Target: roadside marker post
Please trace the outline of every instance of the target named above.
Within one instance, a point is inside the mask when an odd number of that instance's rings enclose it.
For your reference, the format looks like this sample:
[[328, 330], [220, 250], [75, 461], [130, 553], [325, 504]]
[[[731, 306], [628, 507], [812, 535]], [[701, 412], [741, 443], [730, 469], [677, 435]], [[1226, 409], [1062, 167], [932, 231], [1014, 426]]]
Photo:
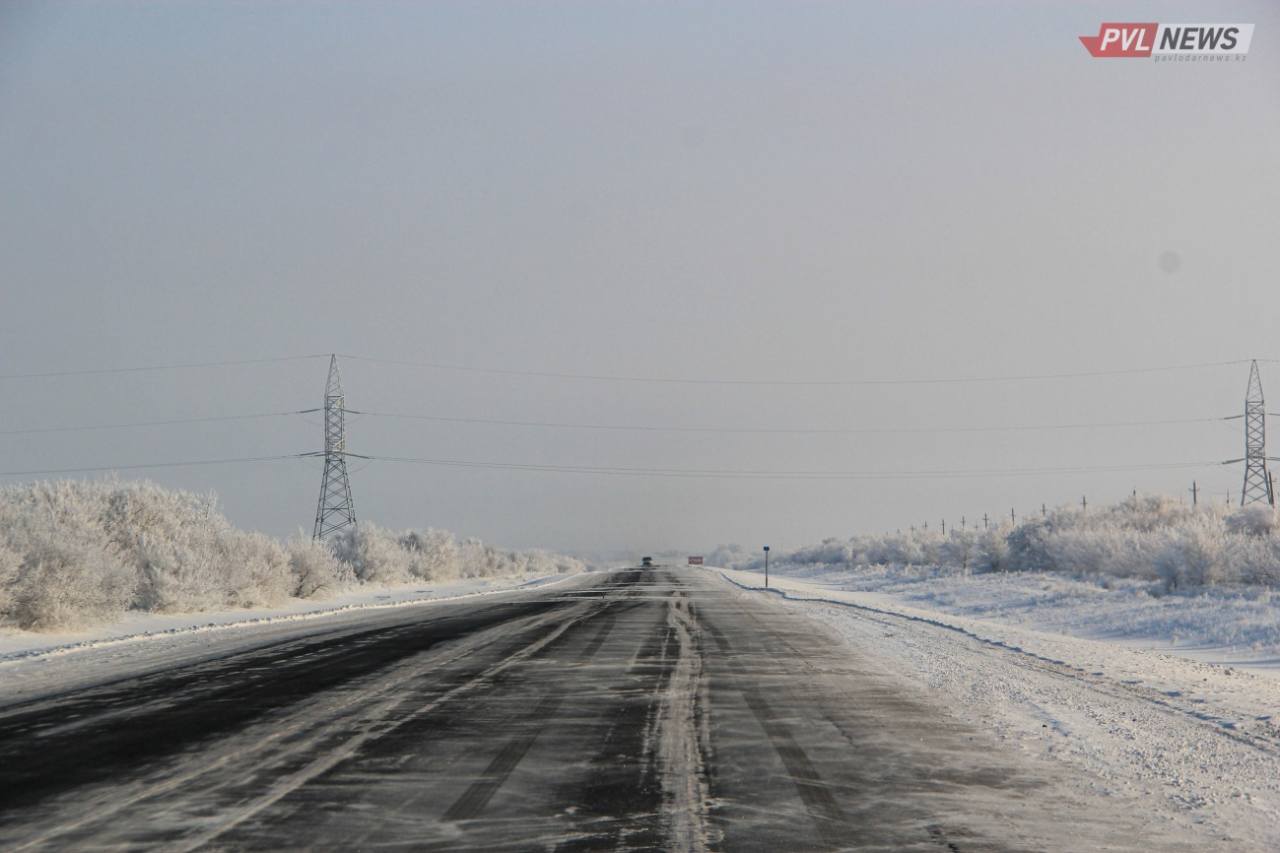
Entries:
[[770, 547], [766, 544], [763, 548], [765, 557], [765, 588], [769, 589], [769, 555]]

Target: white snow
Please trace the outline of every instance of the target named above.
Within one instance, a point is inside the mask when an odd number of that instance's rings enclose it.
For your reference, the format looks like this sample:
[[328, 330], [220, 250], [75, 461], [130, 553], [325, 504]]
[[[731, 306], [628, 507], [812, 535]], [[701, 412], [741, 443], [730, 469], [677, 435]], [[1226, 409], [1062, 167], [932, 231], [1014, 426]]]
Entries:
[[[1273, 676], [1276, 608], [1265, 595], [1214, 591], [1192, 596], [1148, 596], [1139, 584], [1108, 589], [1098, 582], [1039, 574], [965, 576], [906, 569], [813, 570], [804, 579], [771, 573], [770, 588], [825, 622], [904, 681], [927, 690], [956, 716], [994, 731], [998, 738], [1041, 759], [1068, 764], [1082, 788], [1141, 797], [1164, 819], [1222, 840], [1228, 849], [1276, 849], [1280, 834], [1280, 679]], [[764, 586], [761, 573], [718, 569], [732, 582], [750, 589]], [[1222, 659], [1239, 654], [1263, 672], [1191, 659], [1189, 653]], [[1169, 636], [1175, 625], [1183, 632], [1171, 654]]]
[[459, 599], [545, 587], [582, 575], [560, 574], [489, 578], [381, 587], [362, 586], [321, 602], [296, 599], [276, 608], [211, 611], [187, 614], [161, 614], [134, 612], [122, 620], [82, 631], [53, 634], [0, 628], [0, 705], [56, 689], [60, 690], [110, 677], [129, 675], [157, 665], [170, 665], [284, 638], [296, 634], [367, 619], [383, 612], [414, 607], [442, 606]]
[[806, 580], [823, 588], [872, 594], [877, 601], [898, 603], [942, 613], [1031, 628], [1037, 631], [1099, 640], [1163, 652], [1206, 662], [1230, 665], [1280, 677], [1280, 597], [1267, 585], [1199, 586], [1172, 594], [1155, 582], [1095, 575], [1067, 575], [1044, 572], [1003, 572], [971, 574], [942, 567], [862, 566], [855, 569], [816, 565], [783, 568], [772, 576]]

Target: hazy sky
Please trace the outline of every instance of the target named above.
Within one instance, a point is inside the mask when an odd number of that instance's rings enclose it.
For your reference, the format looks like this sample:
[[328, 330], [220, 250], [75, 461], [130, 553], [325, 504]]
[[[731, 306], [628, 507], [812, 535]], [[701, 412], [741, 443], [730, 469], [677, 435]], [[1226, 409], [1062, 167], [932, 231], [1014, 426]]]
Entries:
[[[1280, 357], [1275, 338], [1280, 291], [1280, 8], [1274, 3], [647, 3], [5, 3], [0, 15], [0, 374], [343, 352], [379, 358], [558, 373], [793, 381], [1039, 374]], [[356, 463], [351, 477], [359, 515], [393, 527], [434, 525], [508, 544], [591, 549], [783, 544], [1069, 501], [1106, 502], [1138, 489], [1181, 494], [1196, 476], [1218, 500], [1239, 487], [1239, 467], [886, 480], [714, 480]], [[1248, 370], [1242, 366], [1092, 378], [970, 384], [843, 386], [648, 383], [489, 374], [349, 361], [343, 364], [350, 408], [443, 417], [618, 425], [751, 428], [952, 427], [1208, 418], [1239, 412]], [[956, 471], [1205, 462], [1241, 456], [1240, 422], [1048, 431], [815, 434], [593, 430], [353, 417], [349, 448], [368, 454], [577, 466], [788, 471]], [[0, 430], [275, 412], [320, 404], [326, 364], [315, 360], [163, 372], [1, 380]], [[0, 436], [0, 471], [299, 453], [322, 445], [318, 419], [301, 417]], [[218, 492], [235, 522], [279, 534], [311, 525], [321, 467], [301, 461], [134, 471], [167, 485]], [[1109, 20], [1256, 23], [1248, 61], [1211, 65], [1092, 59], [1077, 39]], [[1262, 373], [1280, 401], [1280, 363]]]

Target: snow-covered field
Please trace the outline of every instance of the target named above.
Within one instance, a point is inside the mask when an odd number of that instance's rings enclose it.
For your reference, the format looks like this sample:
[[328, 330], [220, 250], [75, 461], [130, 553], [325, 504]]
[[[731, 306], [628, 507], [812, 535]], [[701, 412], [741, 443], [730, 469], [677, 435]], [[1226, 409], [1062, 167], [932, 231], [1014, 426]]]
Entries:
[[[1192, 827], [1247, 849], [1280, 849], [1280, 680], [1274, 673], [1278, 606], [1263, 592], [1213, 590], [1188, 596], [1151, 596], [1142, 583], [1122, 584], [1039, 574], [970, 576], [904, 569], [809, 570], [805, 577], [771, 574], [770, 588], [831, 626], [902, 679], [942, 696], [956, 716], [993, 730], [998, 738], [1029, 754], [1078, 768], [1080, 784], [1093, 790], [1141, 797], [1174, 826]], [[723, 570], [725, 578], [748, 589], [764, 586], [759, 573]], [[1225, 661], [1248, 661], [1250, 669]]]
[[1249, 585], [1194, 587], [1177, 593], [1166, 592], [1159, 583], [1137, 579], [1031, 572], [968, 574], [951, 569], [928, 567], [874, 566], [855, 569], [812, 565], [783, 568], [787, 578], [807, 581], [828, 588], [877, 595], [879, 600], [1053, 633], [1123, 644], [1273, 674], [1280, 678], [1280, 597], [1270, 587]]

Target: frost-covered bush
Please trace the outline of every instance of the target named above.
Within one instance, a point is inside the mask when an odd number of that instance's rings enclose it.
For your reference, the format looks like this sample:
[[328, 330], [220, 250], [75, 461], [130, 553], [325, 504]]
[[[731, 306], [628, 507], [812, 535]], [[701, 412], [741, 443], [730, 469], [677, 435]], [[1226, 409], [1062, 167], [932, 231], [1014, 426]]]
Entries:
[[429, 528], [423, 531], [407, 531], [398, 538], [398, 545], [408, 554], [410, 574], [415, 577], [426, 581], [452, 579], [460, 576], [460, 558], [458, 546], [452, 534], [447, 531]]
[[1050, 571], [1055, 568], [1056, 558], [1055, 550], [1051, 541], [1056, 531], [1050, 527], [1046, 519], [1035, 519], [1015, 527], [1004, 536], [1007, 547], [1007, 566], [1014, 570], [1033, 570]]
[[113, 550], [84, 541], [64, 540], [52, 536], [28, 541], [13, 593], [7, 620], [22, 628], [41, 630], [52, 630], [73, 627], [85, 622], [103, 621], [120, 616], [129, 604], [133, 594], [133, 573]]
[[975, 565], [978, 571], [993, 572], [1001, 572], [1009, 570], [1009, 552], [1007, 536], [1003, 531], [989, 529], [983, 531], [979, 536], [977, 542], [977, 554], [975, 560]]
[[102, 527], [96, 507], [81, 491], [69, 483], [40, 483], [24, 489], [11, 487], [0, 492], [0, 545], [8, 553], [7, 562], [17, 562], [17, 570], [11, 573], [2, 598], [8, 603], [0, 618], [5, 623], [31, 629], [48, 630], [73, 627], [82, 621], [98, 621], [119, 616], [130, 604], [134, 590], [134, 574], [124, 555]]
[[556, 573], [561, 574], [568, 574], [586, 571], [588, 568], [587, 564], [577, 558], [560, 554], [551, 555], [554, 561]]
[[10, 612], [13, 602], [22, 562], [22, 555], [13, 549], [6, 543], [0, 542], [0, 621]]
[[460, 576], [464, 578], [482, 578], [508, 574], [521, 574], [518, 555], [505, 553], [475, 538], [467, 538], [460, 544]]
[[350, 566], [356, 578], [363, 583], [388, 584], [407, 583], [411, 578], [409, 553], [400, 546], [397, 534], [369, 522], [361, 522], [335, 536], [330, 542], [338, 559]]
[[1230, 576], [1230, 564], [1226, 557], [1226, 535], [1220, 526], [1204, 523], [1193, 523], [1182, 525], [1171, 534], [1164, 548], [1157, 553], [1153, 561], [1156, 573], [1169, 590], [1235, 579]]
[[966, 530], [952, 530], [947, 538], [940, 547], [940, 563], [957, 566], [965, 573], [974, 571], [979, 555], [980, 536], [976, 531]]
[[315, 541], [300, 532], [287, 542], [285, 546], [288, 557], [292, 586], [291, 595], [300, 598], [312, 598], [325, 596], [349, 587], [355, 582], [354, 573], [349, 565], [339, 560], [327, 543]]
[[434, 581], [514, 576], [528, 574], [550, 574], [583, 571], [587, 567], [577, 559], [542, 551], [515, 551], [503, 550], [474, 538], [459, 541], [449, 532], [435, 529], [392, 531], [362, 522], [354, 529], [334, 538], [331, 543], [338, 559], [350, 567], [355, 577], [363, 582], [386, 584], [417, 580]]
[[291, 570], [287, 553], [280, 543], [261, 533], [241, 533], [224, 541], [227, 547], [224, 554], [227, 589], [226, 601], [231, 607], [244, 608], [269, 606], [281, 603], [289, 597], [293, 587]]
[[185, 612], [212, 609], [224, 604], [226, 583], [220, 575], [216, 544], [211, 540], [206, 542], [176, 541], [151, 534], [138, 536], [130, 547], [137, 569], [135, 600], [137, 609], [162, 612]]
[[[1257, 505], [1231, 511], [1218, 506], [1190, 507], [1163, 496], [1136, 496], [1111, 506], [1090, 509], [1062, 508], [1018, 523], [981, 531], [951, 530], [945, 537], [932, 530], [921, 529], [855, 536], [846, 541], [829, 539], [815, 546], [773, 553], [771, 562], [780, 571], [803, 571], [812, 566], [932, 566], [961, 571], [1032, 571], [1101, 575], [1161, 582], [1168, 591], [1223, 583], [1280, 584], [1280, 517], [1272, 507]], [[722, 565], [759, 570], [762, 559], [725, 549]]]
[[1231, 535], [1226, 538], [1224, 563], [1231, 574], [1224, 579], [1252, 584], [1280, 585], [1280, 536]]
[[277, 604], [290, 596], [293, 586], [286, 553], [277, 542], [261, 534], [239, 531], [217, 509], [216, 497], [161, 489], [147, 483], [115, 486], [105, 497], [101, 520], [104, 531], [137, 569], [136, 603], [139, 609], [166, 612], [191, 612], [226, 607], [247, 607]]
[[751, 557], [743, 547], [736, 543], [718, 545], [705, 556], [705, 563], [710, 566], [729, 567], [737, 567], [748, 561]]
[[582, 562], [544, 552], [508, 552], [471, 539], [459, 545], [451, 534], [433, 529], [395, 533], [366, 522], [327, 543], [315, 543], [301, 534], [283, 543], [262, 534], [237, 530], [218, 510], [215, 497], [163, 489], [150, 483], [60, 481], [9, 486], [0, 490], [0, 625], [41, 630], [72, 628], [117, 617], [127, 610], [183, 612], [276, 605], [291, 597], [325, 597], [359, 582], [390, 584], [413, 581], [584, 570]]
[[851, 557], [851, 546], [849, 542], [833, 538], [827, 538], [817, 545], [799, 549], [791, 553], [790, 558], [795, 562], [829, 565], [838, 565], [847, 564]]
[[1242, 535], [1261, 536], [1274, 536], [1280, 523], [1275, 508], [1266, 505], [1256, 504], [1238, 510], [1226, 518], [1226, 528], [1229, 532]]

